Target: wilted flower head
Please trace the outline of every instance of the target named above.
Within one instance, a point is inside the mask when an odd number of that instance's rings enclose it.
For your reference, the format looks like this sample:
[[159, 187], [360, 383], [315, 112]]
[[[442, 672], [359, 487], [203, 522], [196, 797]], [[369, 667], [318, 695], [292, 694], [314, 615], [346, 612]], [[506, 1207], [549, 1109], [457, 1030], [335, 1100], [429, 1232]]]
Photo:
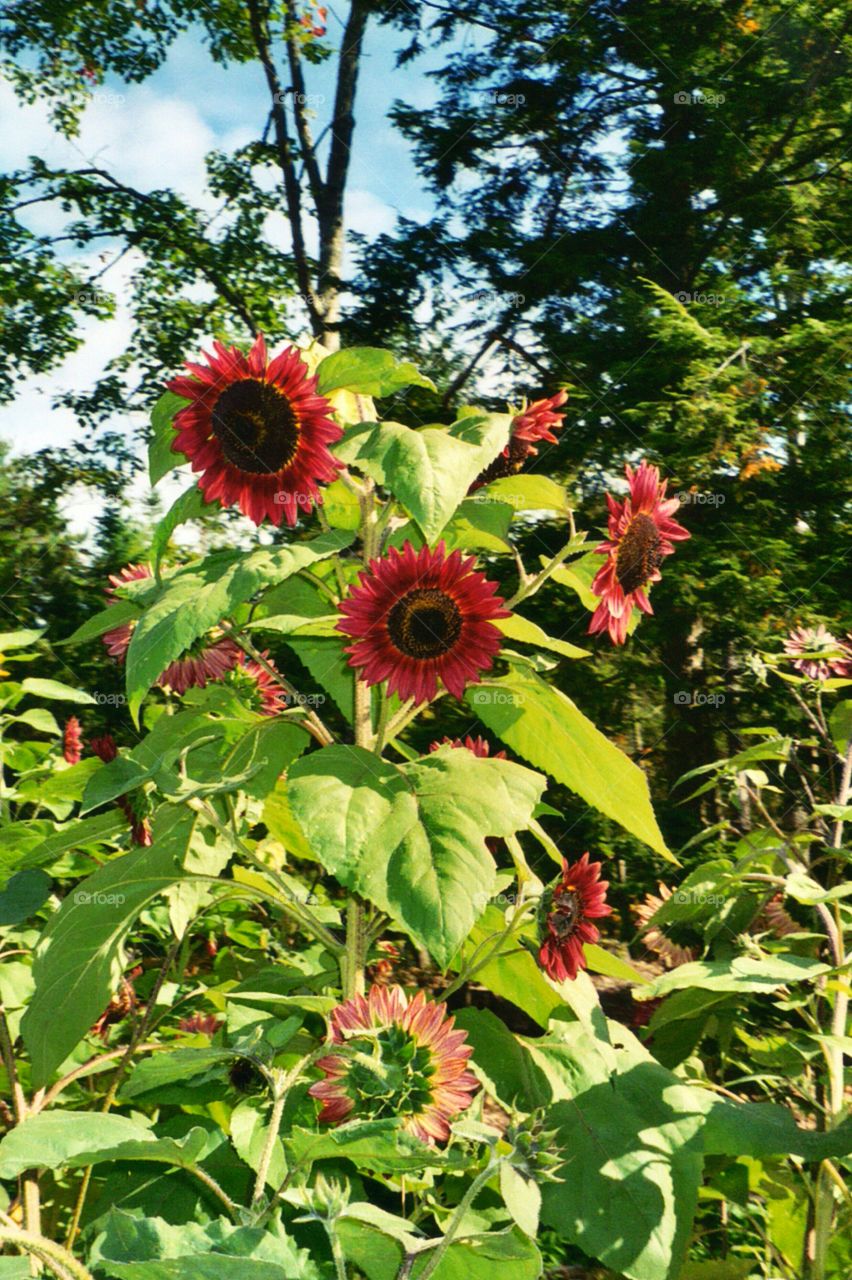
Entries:
[[474, 738], [468, 735], [463, 739], [446, 736], [441, 740], [433, 741], [430, 745], [430, 753], [438, 750], [442, 747], [448, 745], [456, 749], [466, 749], [478, 758], [506, 759], [506, 752], [503, 750], [496, 752], [492, 755], [490, 743], [480, 735]]
[[[666, 967], [673, 968], [697, 959], [696, 950], [681, 946], [669, 939], [659, 927], [653, 926], [642, 933], [642, 940], [649, 950], [658, 955]], [[644, 928], [656, 913], [672, 896], [672, 890], [662, 883], [658, 883], [658, 896], [650, 893], [645, 896], [644, 900], [633, 908], [640, 930]]]
[[[843, 654], [845, 646], [821, 623], [818, 627], [801, 627], [794, 629], [784, 641], [784, 649], [787, 655], [794, 658], [793, 667], [809, 679], [816, 681], [824, 681], [834, 675], [845, 675], [852, 664]], [[806, 654], [807, 657], [797, 656]]]
[[399, 1117], [402, 1127], [428, 1143], [443, 1142], [450, 1136], [449, 1121], [469, 1105], [478, 1082], [465, 1066], [473, 1051], [443, 1005], [429, 1000], [419, 991], [410, 1001], [401, 987], [372, 986], [367, 997], [358, 995], [333, 1009], [329, 1020], [332, 1039], [342, 1050], [317, 1061], [326, 1078], [310, 1087], [310, 1094], [321, 1101], [320, 1122], [339, 1123], [348, 1117], [369, 1118]]
[[589, 626], [589, 634], [607, 633], [615, 644], [625, 644], [629, 622], [634, 606], [649, 615], [653, 612], [647, 593], [648, 587], [661, 578], [660, 568], [663, 558], [675, 552], [674, 543], [690, 538], [689, 532], [671, 518], [680, 505], [678, 498], [666, 498], [667, 481], [661, 481], [658, 469], [644, 461], [636, 471], [627, 464], [625, 471], [629, 485], [629, 494], [622, 502], [607, 494], [609, 513], [608, 538], [594, 549], [607, 557], [592, 583], [592, 592], [601, 599]]
[[271, 672], [276, 672], [276, 666], [266, 650], [261, 655], [265, 665], [241, 652], [238, 661], [228, 674], [228, 683], [234, 686], [239, 695], [258, 713], [265, 716], [276, 716], [287, 708], [287, 698], [282, 684], [276, 680]]
[[547, 974], [557, 982], [576, 978], [580, 969], [586, 967], [582, 944], [597, 942], [601, 933], [590, 920], [610, 915], [613, 909], [606, 904], [605, 897], [609, 882], [599, 880], [601, 863], [589, 863], [589, 856], [587, 852], [570, 866], [564, 858], [562, 876], [543, 892], [539, 909], [539, 962]]

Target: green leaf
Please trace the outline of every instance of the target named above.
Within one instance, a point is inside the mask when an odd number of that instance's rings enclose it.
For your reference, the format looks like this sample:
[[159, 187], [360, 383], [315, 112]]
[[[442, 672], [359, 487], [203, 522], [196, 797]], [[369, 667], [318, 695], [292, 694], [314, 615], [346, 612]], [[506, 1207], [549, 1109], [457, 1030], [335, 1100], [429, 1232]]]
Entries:
[[[561, 1182], [544, 1186], [542, 1219], [612, 1270], [633, 1280], [676, 1280], [684, 1256], [694, 1216], [702, 1170], [702, 1113], [693, 1101], [693, 1091], [648, 1056], [635, 1039], [619, 1026], [617, 1035], [626, 1048], [607, 1052], [576, 1022], [562, 1029], [561, 1042], [529, 1042], [536, 1062], [548, 1073], [556, 1099], [544, 1123], [558, 1130], [556, 1142], [566, 1163], [559, 1171]], [[616, 1052], [616, 1069], [612, 1071], [609, 1054]]]
[[[502, 998], [510, 1001], [545, 1028], [554, 1012], [562, 1006], [563, 1002], [557, 990], [546, 980], [529, 951], [517, 947], [513, 939], [505, 953], [501, 952], [476, 973], [476, 981]], [[505, 923], [502, 911], [492, 904], [475, 924], [463, 944], [458, 956], [454, 958], [452, 967], [458, 970], [480, 945], [495, 937], [504, 929]]]
[[357, 394], [380, 397], [390, 395], [407, 386], [420, 386], [436, 392], [434, 383], [418, 371], [415, 365], [409, 362], [399, 362], [391, 352], [376, 348], [364, 347], [354, 347], [330, 354], [321, 361], [317, 369], [318, 393], [325, 395], [340, 388]]
[[510, 1164], [504, 1162], [500, 1169], [500, 1190], [505, 1204], [515, 1222], [525, 1234], [533, 1239], [537, 1238], [541, 1203], [541, 1190], [535, 1182], [524, 1176]]
[[483, 503], [494, 501], [507, 504], [516, 512], [524, 511], [545, 510], [563, 513], [571, 508], [565, 489], [547, 476], [540, 474], [528, 474], [499, 478], [476, 493], [474, 500]]
[[91, 811], [141, 785], [150, 775], [149, 771], [126, 756], [120, 756], [104, 765], [91, 778], [86, 785], [81, 804], [81, 815]]
[[730, 961], [697, 961], [681, 965], [669, 972], [660, 975], [634, 994], [639, 999], [654, 999], [685, 988], [698, 987], [705, 991], [726, 992], [771, 992], [791, 983], [813, 979], [830, 971], [830, 965], [794, 955], [761, 957], [739, 956]]
[[184, 653], [198, 639], [261, 589], [280, 583], [300, 570], [338, 552], [351, 543], [353, 534], [346, 531], [330, 531], [308, 542], [277, 548], [262, 548], [246, 555], [215, 555], [172, 575], [136, 625], [127, 654], [127, 685], [131, 711], [135, 719], [144, 696], [169, 664]]
[[33, 838], [18, 842], [13, 828], [0, 829], [0, 884], [14, 870], [48, 865], [69, 850], [83, 849], [87, 846], [110, 842], [126, 830], [127, 822], [122, 814], [108, 813], [80, 821], [75, 821], [59, 828], [42, 840], [40, 832], [26, 833]]
[[[829, 726], [833, 740], [839, 751], [845, 756], [849, 743], [852, 739], [852, 699], [846, 699], [838, 704], [829, 717]], [[0, 641], [0, 652], [5, 648]]]
[[0, 653], [5, 653], [11, 650], [25, 648], [34, 643], [43, 635], [43, 629], [22, 629], [10, 632], [0, 633]]
[[354, 719], [354, 671], [349, 665], [344, 651], [347, 641], [341, 636], [298, 637], [291, 634], [287, 638], [286, 645], [304, 665], [317, 684], [326, 691], [350, 725]]
[[167, 1052], [158, 1052], [138, 1062], [121, 1089], [121, 1100], [126, 1101], [147, 1094], [177, 1082], [183, 1083], [207, 1078], [228, 1063], [232, 1062], [237, 1055], [231, 1050], [207, 1048], [185, 1048]]
[[188, 404], [188, 400], [167, 391], [156, 402], [151, 413], [152, 434], [148, 450], [149, 476], [151, 487], [155, 486], [163, 476], [187, 460], [183, 454], [172, 451], [172, 444], [176, 435], [173, 419], [177, 412]]
[[541, 628], [531, 621], [513, 613], [510, 617], [496, 620], [495, 624], [502, 633], [512, 640], [546, 649], [572, 659], [579, 659], [591, 656], [589, 652], [563, 640], [551, 637]]
[[291, 809], [320, 861], [347, 887], [363, 894], [383, 909], [446, 966], [484, 908], [495, 884], [495, 864], [485, 842], [486, 836], [506, 836], [526, 826], [543, 790], [544, 779], [521, 766], [504, 760], [479, 760], [470, 753], [445, 749], [416, 762], [397, 766], [380, 760], [362, 748], [332, 745], [301, 759], [289, 769], [288, 792]]
[[224, 1217], [203, 1223], [188, 1222], [175, 1225], [158, 1217], [141, 1217], [137, 1209], [130, 1213], [113, 1207], [99, 1222], [103, 1228], [94, 1243], [90, 1263], [101, 1274], [147, 1280], [151, 1277], [170, 1280], [319, 1280], [320, 1272], [305, 1250], [300, 1249], [279, 1225], [268, 1231], [258, 1227], [236, 1226]]
[[55, 680], [29, 677], [22, 681], [22, 688], [24, 692], [40, 698], [87, 705], [96, 705], [96, 700], [92, 695]]
[[331, 527], [355, 531], [360, 527], [361, 510], [358, 496], [340, 480], [335, 480], [323, 490], [322, 510]]
[[12, 717], [12, 723], [23, 723], [39, 732], [57, 736], [62, 733], [54, 716], [46, 708], [32, 708], [24, 711], [21, 715]]
[[160, 1138], [150, 1129], [133, 1120], [114, 1114], [52, 1110], [30, 1116], [9, 1132], [0, 1144], [0, 1178], [14, 1178], [30, 1167], [55, 1169], [65, 1167], [82, 1167], [107, 1160], [126, 1159], [143, 1159], [189, 1167], [195, 1164], [209, 1147], [210, 1137], [205, 1129], [195, 1128], [180, 1142], [167, 1138]]
[[173, 532], [180, 525], [200, 516], [207, 510], [213, 510], [217, 504], [207, 504], [198, 485], [195, 483], [177, 498], [166, 514], [158, 523], [154, 532], [151, 548], [151, 559], [155, 573], [158, 572], [161, 560]]
[[44, 904], [51, 890], [51, 878], [39, 869], [31, 868], [20, 871], [13, 875], [4, 889], [0, 890], [0, 926], [16, 925], [28, 919]]
[[284, 1140], [285, 1147], [300, 1166], [307, 1166], [322, 1159], [350, 1159], [361, 1169], [390, 1174], [417, 1171], [459, 1162], [434, 1148], [429, 1147], [412, 1135], [401, 1129], [396, 1119], [354, 1121], [320, 1133], [295, 1126]]
[[101, 762], [95, 758], [86, 758], [77, 764], [66, 768], [58, 767], [45, 779], [26, 779], [19, 786], [18, 791], [21, 798], [35, 801], [52, 812], [57, 818], [66, 818], [70, 813], [74, 802], [79, 801], [89, 780], [102, 766]]
[[760, 1158], [776, 1155], [781, 1156], [795, 1155], [811, 1161], [845, 1158], [852, 1154], [852, 1118], [848, 1118], [835, 1128], [826, 1132], [799, 1128], [791, 1112], [782, 1106], [768, 1103], [734, 1103], [694, 1089], [698, 1104], [706, 1110], [706, 1122], [703, 1133], [706, 1154], [744, 1155]]
[[[412, 1280], [421, 1275], [437, 1242], [429, 1243], [404, 1232], [396, 1220], [371, 1205], [351, 1205], [337, 1221], [337, 1231], [347, 1258], [371, 1280], [396, 1280], [405, 1252], [420, 1250], [409, 1274]], [[541, 1256], [535, 1244], [515, 1226], [509, 1230], [472, 1235], [453, 1241], [433, 1274], [435, 1280], [538, 1280], [542, 1273]]]
[[485, 467], [498, 455], [509, 437], [510, 415], [491, 414], [477, 419], [466, 419], [449, 429], [430, 427], [415, 429], [393, 422], [363, 424], [350, 431], [335, 451], [342, 460], [357, 467], [388, 488], [415, 520], [429, 543], [437, 538], [466, 495], [471, 484]]
[[449, 551], [457, 549], [491, 552], [499, 554], [510, 553], [512, 549], [508, 534], [513, 514], [512, 508], [505, 503], [493, 501], [486, 504], [472, 498], [463, 500], [444, 530], [443, 539]]
[[595, 944], [587, 943], [584, 946], [584, 954], [587, 966], [592, 971], [615, 979], [622, 982], [644, 985], [648, 983], [649, 979], [640, 973], [631, 965], [616, 955]]
[[580, 796], [668, 860], [676, 861], [666, 846], [651, 805], [647, 780], [640, 768], [607, 739], [565, 694], [549, 685], [531, 670], [516, 669], [507, 677], [477, 686], [465, 696], [478, 718], [510, 748]]
[[80, 626], [67, 638], [57, 643], [63, 645], [82, 643], [97, 638], [105, 633], [126, 623], [135, 621], [139, 617], [140, 607], [128, 600], [120, 600], [105, 609], [98, 612]]
[[31, 1058], [35, 1087], [45, 1084], [106, 1007], [118, 987], [124, 968], [124, 942], [138, 914], [171, 884], [182, 878], [182, 865], [197, 818], [193, 812], [165, 806], [154, 815], [152, 847], [135, 850], [106, 864], [72, 891], [50, 921], [37, 950], [33, 968], [36, 990], [22, 1022], [22, 1033]]

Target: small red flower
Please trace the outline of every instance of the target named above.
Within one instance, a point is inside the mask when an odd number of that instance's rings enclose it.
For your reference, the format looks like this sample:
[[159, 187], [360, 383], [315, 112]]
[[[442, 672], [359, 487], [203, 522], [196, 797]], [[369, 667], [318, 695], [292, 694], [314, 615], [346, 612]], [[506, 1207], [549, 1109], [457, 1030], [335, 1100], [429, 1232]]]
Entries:
[[298, 509], [308, 513], [321, 499], [318, 485], [335, 479], [339, 465], [327, 447], [342, 438], [342, 429], [333, 421], [331, 404], [316, 392], [317, 378], [310, 374], [297, 348], [291, 346], [269, 361], [263, 337], [259, 334], [249, 354], [214, 341], [214, 354], [204, 353], [208, 366], [187, 362], [192, 377], [180, 376], [168, 383], [168, 389], [191, 402], [173, 418], [177, 433], [172, 448], [189, 458], [193, 471], [200, 473], [199, 485], [207, 502], [217, 500], [224, 506], [235, 505], [258, 526], [267, 518], [275, 525], [296, 523]]
[[565, 414], [556, 411], [568, 400], [567, 391], [561, 390], [553, 396], [533, 402], [511, 420], [509, 442], [499, 456], [481, 473], [470, 487], [470, 493], [497, 479], [516, 474], [520, 471], [528, 458], [537, 454], [536, 444], [542, 440], [557, 444], [557, 438], [552, 431], [561, 429]]
[[663, 558], [674, 552], [674, 543], [690, 538], [689, 532], [671, 518], [680, 505], [678, 498], [666, 498], [667, 481], [660, 481], [658, 469], [644, 461], [635, 472], [628, 463], [625, 470], [629, 485], [629, 496], [620, 502], [607, 493], [609, 511], [608, 538], [594, 549], [608, 558], [598, 571], [590, 589], [601, 599], [589, 626], [589, 634], [608, 632], [613, 643], [622, 644], [626, 642], [628, 625], [634, 606], [648, 614], [654, 613], [646, 592], [648, 587], [662, 577], [659, 568]]
[[506, 752], [502, 750], [497, 752], [492, 756], [489, 742], [481, 736], [474, 738], [466, 736], [464, 740], [459, 738], [453, 739], [447, 736], [441, 740], [432, 742], [430, 746], [430, 752], [435, 752], [445, 745], [449, 745], [456, 749], [466, 749], [472, 752], [477, 758], [507, 759]]
[[589, 856], [586, 852], [579, 860], [571, 865], [563, 858], [563, 874], [542, 896], [539, 912], [540, 947], [538, 961], [547, 974], [556, 982], [576, 978], [580, 969], [586, 967], [582, 944], [597, 942], [601, 934], [591, 920], [611, 915], [612, 908], [605, 903], [605, 895], [610, 882], [599, 880], [601, 863], [589, 863]]
[[65, 761], [70, 765], [75, 765], [81, 760], [82, 752], [81, 726], [77, 717], [71, 715], [64, 726], [63, 745], [63, 753]]
[[203, 1014], [196, 1012], [190, 1016], [180, 1019], [179, 1024], [180, 1030], [190, 1033], [203, 1034], [211, 1038], [223, 1024], [214, 1014]]
[[493, 582], [474, 569], [474, 557], [463, 559], [458, 549], [448, 556], [443, 542], [434, 551], [425, 546], [417, 553], [408, 541], [401, 551], [394, 548], [384, 558], [373, 560], [339, 610], [345, 615], [336, 628], [356, 639], [347, 649], [350, 665], [361, 671], [361, 677], [369, 686], [387, 680], [388, 692], [423, 703], [435, 697], [440, 679], [453, 696], [461, 698], [467, 683], [478, 683], [482, 672], [490, 668], [503, 640], [492, 620], [509, 616]]
[[410, 1001], [400, 986], [391, 987], [372, 986], [367, 997], [359, 995], [332, 1009], [329, 1019], [331, 1038], [341, 1050], [319, 1060], [316, 1065], [327, 1078], [311, 1086], [308, 1093], [321, 1101], [320, 1122], [337, 1124], [349, 1117], [371, 1119], [398, 1117], [402, 1128], [428, 1143], [445, 1142], [450, 1135], [450, 1119], [469, 1106], [478, 1081], [465, 1067], [473, 1050], [442, 1003], [430, 1001], [420, 991]]

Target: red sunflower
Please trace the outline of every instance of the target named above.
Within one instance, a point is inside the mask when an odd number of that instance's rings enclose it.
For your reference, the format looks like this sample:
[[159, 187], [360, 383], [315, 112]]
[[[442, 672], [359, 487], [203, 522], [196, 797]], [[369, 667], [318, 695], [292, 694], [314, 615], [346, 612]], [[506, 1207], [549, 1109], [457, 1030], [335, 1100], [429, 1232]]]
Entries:
[[629, 496], [620, 502], [607, 493], [609, 538], [596, 547], [596, 552], [607, 556], [606, 563], [598, 570], [591, 588], [600, 601], [589, 626], [589, 634], [608, 632], [615, 644], [625, 644], [628, 625], [634, 606], [650, 615], [653, 611], [646, 592], [650, 584], [661, 580], [660, 565], [664, 557], [674, 553], [674, 543], [690, 538], [689, 532], [671, 518], [680, 505], [678, 498], [666, 498], [667, 481], [660, 481], [658, 469], [644, 461], [635, 472], [628, 463], [625, 470], [629, 485]]
[[493, 582], [474, 569], [474, 557], [463, 559], [458, 549], [448, 556], [443, 542], [434, 551], [425, 546], [417, 553], [408, 541], [401, 551], [392, 548], [387, 556], [370, 562], [369, 570], [360, 572], [359, 583], [339, 607], [344, 616], [336, 628], [356, 639], [347, 649], [350, 665], [361, 671], [361, 677], [369, 686], [387, 680], [388, 692], [423, 703], [435, 697], [440, 679], [453, 696], [461, 698], [467, 683], [479, 682], [482, 672], [490, 668], [503, 638], [492, 620], [509, 616]]
[[477, 478], [470, 487], [470, 493], [497, 479], [518, 474], [529, 456], [537, 455], [536, 444], [543, 440], [557, 444], [557, 438], [552, 432], [562, 427], [564, 414], [556, 411], [568, 400], [567, 391], [561, 390], [553, 396], [533, 402], [511, 420], [509, 442], [501, 453]]
[[587, 852], [578, 861], [570, 865], [564, 858], [562, 877], [546, 890], [542, 896], [539, 912], [540, 943], [539, 962], [547, 974], [557, 982], [576, 978], [580, 969], [585, 967], [583, 944], [596, 942], [600, 936], [598, 929], [590, 920], [611, 915], [612, 908], [606, 904], [605, 898], [609, 882], [600, 880], [601, 863], [589, 863], [589, 856]]
[[400, 986], [389, 988], [374, 984], [367, 997], [359, 995], [332, 1009], [329, 1020], [332, 1040], [344, 1050], [320, 1059], [316, 1064], [326, 1077], [310, 1087], [309, 1093], [323, 1103], [318, 1120], [336, 1125], [348, 1117], [368, 1119], [399, 1117], [402, 1128], [428, 1143], [445, 1142], [450, 1134], [449, 1120], [469, 1106], [478, 1081], [465, 1067], [473, 1051], [443, 1004], [428, 1000], [420, 991], [410, 1001]]
[[317, 378], [310, 374], [297, 348], [290, 346], [269, 361], [263, 337], [259, 334], [248, 355], [214, 341], [215, 354], [203, 353], [209, 366], [186, 362], [192, 376], [179, 376], [168, 383], [168, 389], [191, 402], [173, 418], [177, 434], [171, 448], [189, 458], [193, 471], [202, 473], [198, 483], [207, 501], [218, 500], [222, 506], [235, 505], [259, 526], [266, 517], [275, 525], [295, 524], [299, 508], [307, 513], [321, 500], [318, 485], [333, 480], [340, 465], [327, 448], [342, 437], [342, 429], [333, 421], [331, 404], [316, 392]]
[[456, 749], [466, 749], [472, 752], [477, 758], [507, 759], [506, 752], [502, 750], [495, 753], [492, 757], [490, 743], [481, 736], [474, 738], [466, 736], [464, 740], [460, 738], [453, 739], [447, 736], [440, 741], [435, 741], [430, 744], [430, 752], [435, 752], [445, 745], [449, 745]]
[[[288, 705], [286, 692], [265, 667], [241, 651], [237, 664], [228, 675], [228, 682], [234, 685], [241, 696], [248, 702], [252, 709], [265, 716], [276, 716], [286, 709]], [[268, 667], [275, 669], [275, 664], [265, 650], [261, 655]]]

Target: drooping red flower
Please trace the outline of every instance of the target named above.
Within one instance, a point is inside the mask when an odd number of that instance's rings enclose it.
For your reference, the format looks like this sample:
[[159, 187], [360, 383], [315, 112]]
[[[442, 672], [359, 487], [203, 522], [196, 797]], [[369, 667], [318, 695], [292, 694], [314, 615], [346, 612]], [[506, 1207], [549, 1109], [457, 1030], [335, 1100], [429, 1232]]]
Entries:
[[81, 726], [77, 717], [71, 715], [65, 724], [63, 738], [63, 755], [66, 762], [70, 765], [75, 765], [81, 760], [82, 752]]
[[209, 366], [186, 362], [192, 376], [181, 375], [168, 383], [168, 389], [191, 402], [173, 418], [177, 432], [172, 448], [189, 458], [193, 471], [200, 473], [199, 485], [207, 501], [218, 500], [222, 506], [235, 505], [259, 526], [266, 517], [275, 525], [295, 524], [299, 508], [307, 514], [321, 499], [318, 485], [335, 479], [339, 465], [327, 447], [340, 439], [343, 431], [333, 420], [331, 403], [317, 393], [317, 378], [310, 374], [297, 348], [290, 346], [269, 361], [263, 336], [259, 334], [249, 354], [214, 341], [214, 354], [203, 353]]
[[[153, 571], [148, 564], [131, 564], [126, 566], [117, 574], [109, 575], [110, 586], [106, 588], [105, 593], [109, 604], [115, 604], [121, 599], [115, 589], [131, 581], [153, 578]], [[109, 654], [120, 663], [124, 662], [136, 623], [131, 620], [103, 634], [101, 638]]]
[[470, 1105], [478, 1081], [465, 1067], [473, 1051], [443, 1004], [428, 1000], [421, 990], [410, 1000], [401, 988], [374, 985], [366, 998], [360, 994], [332, 1009], [329, 1019], [332, 1040], [343, 1049], [317, 1061], [326, 1078], [311, 1086], [309, 1093], [323, 1103], [318, 1120], [336, 1125], [348, 1117], [370, 1119], [399, 1117], [403, 1129], [430, 1143], [445, 1142], [449, 1136], [451, 1119]]
[[371, 561], [368, 570], [360, 572], [358, 584], [339, 607], [344, 616], [336, 628], [356, 639], [346, 650], [350, 662], [369, 686], [387, 679], [388, 692], [423, 703], [435, 697], [440, 679], [451, 694], [461, 699], [466, 684], [479, 682], [482, 672], [490, 668], [503, 638], [492, 620], [508, 616], [495, 584], [473, 568], [476, 559], [463, 557], [458, 549], [447, 556], [443, 541], [434, 551], [425, 546], [417, 553], [408, 541], [400, 552], [393, 547], [385, 557]]
[[547, 974], [557, 982], [576, 978], [580, 969], [586, 967], [582, 944], [597, 942], [601, 934], [591, 920], [611, 915], [612, 908], [606, 904], [605, 897], [609, 882], [600, 880], [601, 863], [589, 863], [588, 852], [570, 866], [564, 857], [562, 876], [543, 893], [539, 909], [539, 962]]
[[601, 599], [589, 626], [589, 634], [608, 632], [613, 643], [622, 644], [626, 642], [628, 625], [634, 606], [648, 614], [654, 613], [647, 595], [648, 586], [661, 578], [660, 565], [664, 557], [674, 553], [674, 543], [690, 538], [689, 532], [671, 518], [680, 505], [678, 498], [666, 498], [667, 481], [661, 481], [658, 469], [644, 461], [635, 472], [628, 463], [625, 470], [629, 485], [629, 496], [621, 502], [607, 494], [609, 512], [608, 531], [609, 537], [595, 548], [596, 552], [607, 556], [606, 562], [598, 571], [590, 589]]
[[[657, 954], [666, 968], [672, 968], [694, 961], [698, 954], [695, 950], [678, 944], [670, 939], [659, 926], [653, 926], [643, 931], [642, 940], [649, 950]], [[661, 881], [658, 885], [658, 895], [648, 893], [640, 904], [634, 906], [633, 910], [640, 928], [645, 928], [659, 909], [672, 897], [672, 890]]]
[[480, 735], [474, 738], [467, 735], [464, 740], [457, 738], [453, 739], [448, 736], [439, 741], [435, 741], [430, 744], [430, 752], [435, 752], [445, 745], [449, 745], [456, 749], [466, 749], [472, 752], [477, 758], [507, 759], [505, 750], [497, 751], [492, 757], [490, 743]]
[[568, 395], [564, 389], [554, 395], [531, 403], [511, 420], [509, 442], [498, 457], [479, 475], [470, 487], [471, 493], [497, 479], [517, 474], [529, 457], [537, 454], [537, 443], [544, 440], [557, 444], [557, 438], [552, 431], [561, 429], [565, 415], [556, 411], [567, 401]]
[[[192, 646], [170, 664], [157, 679], [156, 685], [182, 695], [191, 687], [204, 688], [207, 683], [222, 679], [239, 661], [242, 652], [231, 639], [213, 631], [195, 641]], [[124, 663], [136, 622], [131, 621], [104, 634], [102, 638], [110, 655], [120, 663]], [[153, 573], [149, 565], [136, 564], [127, 566], [109, 578], [110, 586], [106, 590], [107, 599], [114, 604], [119, 598], [115, 589], [131, 581], [152, 578]]]
[[[252, 709], [265, 716], [276, 716], [287, 708], [288, 704], [285, 690], [263, 665], [241, 652], [237, 663], [228, 675], [228, 682], [234, 685], [241, 697], [250, 705]], [[261, 656], [268, 665], [275, 670], [275, 664], [265, 650]]]
[[[821, 623], [818, 627], [801, 627], [794, 629], [784, 641], [784, 650], [787, 655], [794, 658], [793, 667], [809, 679], [815, 681], [822, 681], [837, 675], [845, 675], [852, 665], [844, 655], [845, 646]], [[807, 657], [796, 656], [808, 654]]]
[[[115, 802], [124, 814], [130, 826], [132, 843], [142, 847], [150, 847], [152, 843], [152, 834], [148, 818], [148, 800], [143, 790], [130, 794], [118, 796]], [[108, 733], [90, 740], [90, 748], [95, 755], [105, 763], [109, 763], [118, 757], [118, 750], [114, 738]]]

